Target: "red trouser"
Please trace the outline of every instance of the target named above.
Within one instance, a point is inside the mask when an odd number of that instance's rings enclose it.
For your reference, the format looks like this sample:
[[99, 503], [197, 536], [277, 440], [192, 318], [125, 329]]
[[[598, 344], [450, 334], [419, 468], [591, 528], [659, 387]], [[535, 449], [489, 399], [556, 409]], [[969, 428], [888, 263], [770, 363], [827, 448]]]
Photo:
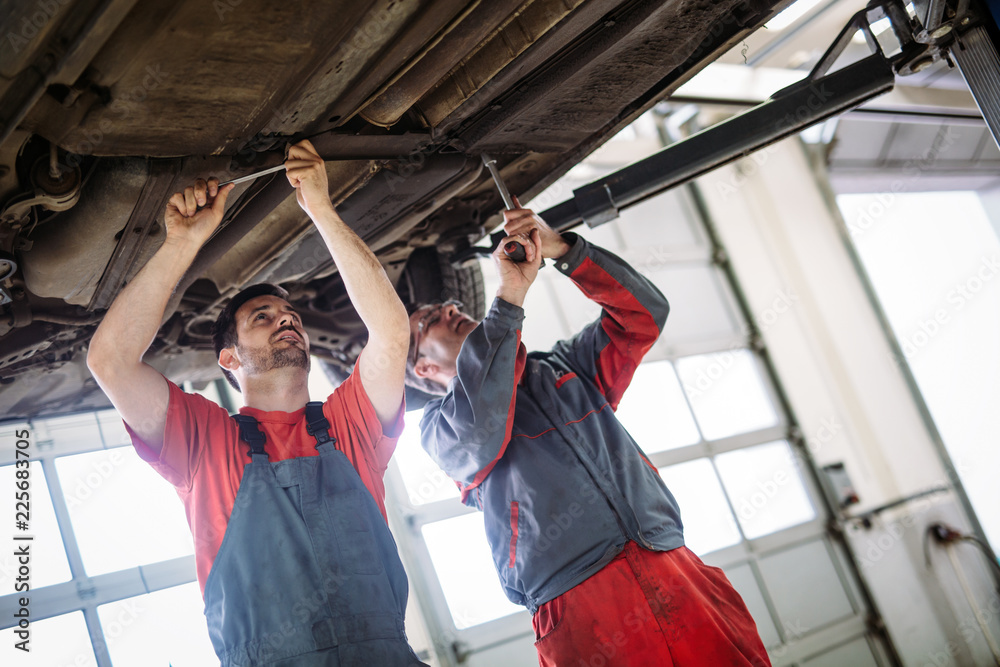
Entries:
[[622, 552], [596, 574], [560, 596], [540, 606], [532, 620], [541, 667], [598, 667], [625, 666], [648, 667], [763, 667], [771, 664], [757, 632], [756, 626], [742, 599], [719, 568], [709, 567], [684, 546], [667, 552], [648, 551], [629, 541]]

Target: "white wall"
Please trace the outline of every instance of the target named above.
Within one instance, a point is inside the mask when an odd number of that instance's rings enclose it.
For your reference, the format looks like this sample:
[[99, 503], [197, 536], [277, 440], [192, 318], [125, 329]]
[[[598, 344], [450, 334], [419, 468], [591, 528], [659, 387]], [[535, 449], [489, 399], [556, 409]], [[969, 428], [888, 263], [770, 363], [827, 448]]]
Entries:
[[[781, 292], [794, 295], [793, 305], [763, 326], [763, 337], [817, 464], [844, 462], [862, 501], [853, 514], [949, 483], [949, 475], [921, 413], [858, 274], [841, 223], [818, 181], [802, 144], [793, 138], [700, 179], [699, 186], [753, 313], [764, 314]], [[902, 505], [896, 512], [881, 515], [870, 529], [849, 527], [847, 534], [898, 650], [907, 666], [991, 664], [988, 649], [981, 633], [969, 631], [967, 621], [972, 612], [951, 570], [948, 555], [935, 547], [935, 569], [926, 571], [921, 551], [925, 525], [940, 517], [964, 531], [969, 528], [953, 492]], [[995, 636], [1000, 637], [1000, 607], [992, 612], [991, 583], [981, 557], [961, 545], [961, 560]]]

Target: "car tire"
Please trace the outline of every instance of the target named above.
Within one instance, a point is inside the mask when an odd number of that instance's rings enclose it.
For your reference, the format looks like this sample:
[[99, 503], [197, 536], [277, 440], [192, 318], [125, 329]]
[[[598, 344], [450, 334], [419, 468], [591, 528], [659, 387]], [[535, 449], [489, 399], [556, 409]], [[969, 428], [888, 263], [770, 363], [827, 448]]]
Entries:
[[[484, 317], [486, 307], [483, 278], [479, 262], [469, 262], [460, 267], [453, 266], [447, 258], [432, 247], [416, 249], [411, 255], [403, 272], [398, 291], [409, 312], [418, 305], [456, 299], [463, 303], [463, 311], [479, 321]], [[406, 390], [406, 401], [407, 411], [419, 410], [435, 396], [408, 386]]]
[[457, 268], [452, 265], [445, 256], [432, 247], [416, 249], [411, 255], [403, 272], [398, 291], [408, 309], [427, 303], [441, 302], [450, 299], [457, 299], [464, 304], [463, 311], [480, 321], [485, 316], [485, 297], [482, 273], [478, 262], [472, 262]]
[[[442, 254], [432, 247], [417, 248], [410, 256], [397, 285], [397, 291], [408, 311], [421, 304], [456, 299], [463, 303], [463, 311], [478, 320], [484, 318], [486, 305], [482, 273], [478, 262], [471, 262], [457, 268]], [[349, 365], [320, 360], [321, 368], [332, 385], [337, 386], [349, 376], [356, 359], [352, 358]], [[419, 409], [432, 397], [428, 394], [407, 388], [407, 409]]]

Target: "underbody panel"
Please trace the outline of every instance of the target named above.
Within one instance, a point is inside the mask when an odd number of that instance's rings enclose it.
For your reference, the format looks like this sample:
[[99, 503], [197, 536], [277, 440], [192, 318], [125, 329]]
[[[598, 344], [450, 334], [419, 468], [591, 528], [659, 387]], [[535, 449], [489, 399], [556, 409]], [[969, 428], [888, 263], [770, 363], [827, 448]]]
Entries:
[[[0, 420], [84, 409], [106, 404], [85, 367], [86, 346], [103, 312], [164, 241], [163, 208], [170, 195], [200, 177], [234, 178], [282, 163], [287, 144], [309, 137], [327, 161], [331, 196], [345, 220], [372, 246], [390, 276], [402, 286], [412, 251], [432, 246], [448, 258], [486, 236], [485, 222], [503, 206], [478, 158], [483, 151], [495, 155], [511, 190], [526, 199], [550, 184], [596, 147], [789, 2], [762, 1], [606, 0], [292, 2], [237, 0], [164, 2], [65, 0], [40, 13], [0, 0], [0, 34], [15, 35], [0, 45], [0, 265], [17, 269], [0, 277], [0, 346]], [[252, 282], [269, 281], [286, 286], [309, 327], [316, 355], [349, 366], [366, 335], [321, 240], [280, 173], [236, 186], [222, 224], [181, 281], [147, 359], [176, 381], [218, 378], [207, 333], [226, 298]]]

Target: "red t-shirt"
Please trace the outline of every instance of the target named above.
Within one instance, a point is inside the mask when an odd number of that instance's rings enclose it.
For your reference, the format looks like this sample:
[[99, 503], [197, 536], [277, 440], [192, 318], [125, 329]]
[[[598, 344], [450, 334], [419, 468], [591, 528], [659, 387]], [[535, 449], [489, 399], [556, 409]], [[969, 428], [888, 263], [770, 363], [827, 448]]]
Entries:
[[[238, 425], [221, 406], [199, 395], [186, 393], [169, 380], [169, 399], [163, 445], [159, 456], [125, 424], [137, 453], [174, 486], [183, 503], [194, 540], [197, 576], [202, 592], [214, 559], [220, 548], [245, 468], [249, 462], [248, 445], [240, 439]], [[353, 373], [325, 401], [323, 411], [331, 425], [330, 432], [337, 441], [335, 447], [347, 456], [385, 517], [383, 476], [403, 426], [403, 405], [388, 433], [384, 433], [381, 424], [357, 374]], [[271, 462], [298, 457], [318, 455], [315, 439], [306, 432], [305, 407], [292, 413], [279, 411], [267, 412], [243, 406], [239, 413], [254, 416], [266, 437], [265, 450]]]

